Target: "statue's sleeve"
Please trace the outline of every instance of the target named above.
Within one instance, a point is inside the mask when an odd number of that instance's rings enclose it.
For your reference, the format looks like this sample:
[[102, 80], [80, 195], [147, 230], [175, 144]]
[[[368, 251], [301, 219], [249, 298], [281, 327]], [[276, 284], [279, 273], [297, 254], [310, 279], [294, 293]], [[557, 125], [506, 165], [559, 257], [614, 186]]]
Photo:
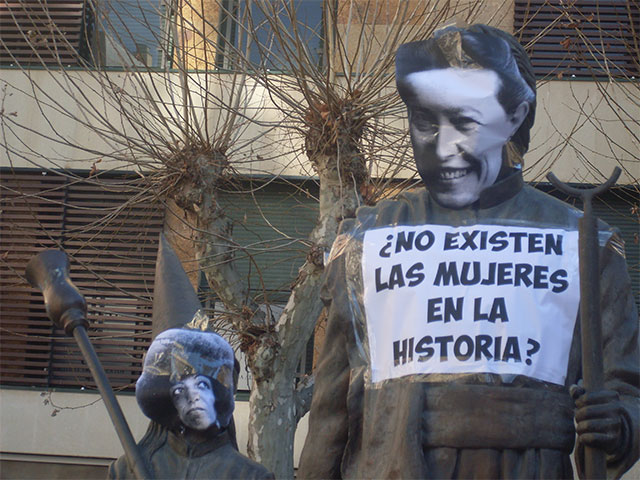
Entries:
[[133, 474], [129, 469], [126, 460], [125, 456], [123, 455], [110, 464], [107, 475], [107, 479], [122, 480], [135, 478]]
[[[601, 250], [600, 264], [601, 268], [600, 288], [601, 292], [601, 312], [603, 343], [603, 356], [605, 388], [618, 392], [624, 408], [622, 440], [619, 450], [607, 458], [608, 478], [618, 478], [636, 462], [640, 454], [640, 347], [638, 331], [639, 323], [637, 308], [634, 301], [626, 263], [621, 249], [613, 246], [617, 241], [620, 246], [622, 241], [615, 234], [607, 246]], [[578, 469], [583, 464], [582, 449], [578, 448], [576, 452]]]
[[345, 327], [351, 323], [345, 316], [348, 312], [344, 271], [344, 255], [340, 255], [329, 263], [322, 295], [328, 310], [328, 317], [325, 338], [315, 373], [315, 381], [310, 413], [308, 433], [301, 457], [298, 478], [307, 479], [332, 479], [341, 478], [341, 463], [348, 437], [347, 395], [349, 388], [350, 372]]

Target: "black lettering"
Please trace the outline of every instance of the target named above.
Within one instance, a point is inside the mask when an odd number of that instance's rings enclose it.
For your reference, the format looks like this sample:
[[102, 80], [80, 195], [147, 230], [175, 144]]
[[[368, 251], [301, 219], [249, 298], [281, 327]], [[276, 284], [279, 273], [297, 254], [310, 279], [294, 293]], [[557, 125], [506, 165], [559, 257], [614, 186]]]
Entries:
[[557, 255], [562, 255], [563, 251], [563, 235], [560, 234], [556, 235], [551, 233], [545, 234], [545, 254], [547, 255], [551, 253], [555, 253]]
[[487, 231], [483, 231], [481, 232], [480, 245], [480, 249], [482, 250], [486, 250], [487, 246], [487, 239], [488, 233]]
[[376, 293], [386, 289], [389, 289], [389, 285], [387, 283], [383, 283], [381, 279], [381, 270], [383, 270], [379, 267], [380, 268], [376, 268], [375, 273]]
[[392, 265], [389, 280], [389, 289], [392, 290], [396, 287], [395, 286], [401, 287], [405, 286], [404, 276], [403, 278], [402, 264]]
[[[415, 242], [415, 246], [419, 251], [424, 251], [430, 248], [433, 244], [435, 240], [434, 234], [430, 230], [425, 230], [416, 236]], [[426, 236], [426, 243], [423, 241]]]
[[565, 269], [560, 269], [554, 272], [553, 272], [550, 278], [551, 283], [555, 285], [552, 289], [552, 292], [557, 293], [563, 292], [568, 288], [567, 273]]
[[476, 339], [475, 352], [475, 360], [477, 361], [481, 360], [483, 355], [487, 360], [491, 360], [493, 357], [489, 350], [493, 342], [491, 335], [478, 335], [474, 338]]
[[515, 264], [514, 281], [514, 286], [518, 286], [523, 285], [527, 287], [531, 286], [533, 282], [530, 277], [533, 270], [533, 268], [530, 264], [526, 264]]
[[516, 337], [508, 337], [506, 343], [504, 353], [502, 357], [502, 361], [507, 362], [511, 360], [517, 363], [521, 361], [521, 356], [519, 347], [518, 338]]
[[514, 244], [514, 252], [517, 253], [522, 251], [522, 239], [527, 236], [527, 232], [511, 232], [508, 236], [514, 239], [513, 246]]
[[440, 361], [448, 361], [448, 344], [453, 341], [453, 336], [449, 335], [450, 336], [438, 337], [435, 338], [435, 342], [440, 345]]
[[399, 253], [402, 250], [408, 251], [412, 249], [415, 233], [414, 231], [408, 232], [408, 236], [406, 236], [406, 232], [402, 231], [397, 235], [395, 253]]
[[425, 336], [418, 342], [415, 349], [416, 355], [418, 355], [417, 362], [424, 362], [428, 360], [433, 357], [434, 353], [434, 349], [430, 346], [433, 342], [432, 336]]
[[444, 322], [447, 323], [452, 319], [456, 321], [462, 320], [463, 307], [463, 303], [464, 297], [460, 297], [455, 299], [456, 302], [454, 307], [454, 298], [445, 298], [444, 305]]
[[536, 265], [534, 268], [534, 281], [533, 288], [537, 289], [541, 289], [548, 288], [548, 283], [547, 279], [548, 271], [548, 267], [544, 266]]
[[[474, 349], [474, 344], [472, 338], [466, 335], [462, 335], [454, 342], [454, 354], [456, 358], [460, 361], [465, 361], [469, 359], [473, 355]], [[463, 354], [463, 345], [466, 345], [465, 349]]]
[[444, 320], [441, 312], [442, 298], [432, 298], [427, 300], [427, 322], [429, 323]]
[[425, 279], [425, 275], [422, 271], [424, 267], [422, 263], [418, 262], [410, 267], [406, 274], [406, 279], [409, 281], [407, 286], [411, 287], [415, 286], [421, 283]]
[[487, 276], [481, 281], [481, 285], [494, 285], [496, 280], [496, 262], [492, 262], [488, 264], [488, 268], [489, 270]]
[[461, 245], [460, 249], [465, 250], [466, 248], [470, 248], [472, 250], [476, 250], [477, 248], [474, 241], [475, 238], [479, 232], [477, 231], [472, 231], [470, 232], [462, 232], [462, 235], [464, 239], [465, 243]]
[[444, 245], [444, 250], [449, 250], [456, 249], [458, 248], [457, 237], [460, 234], [457, 232], [447, 232], [446, 234], [445, 232]]
[[489, 315], [488, 322], [494, 323], [498, 320], [504, 323], [509, 321], [506, 308], [505, 299], [500, 297], [494, 299]]
[[481, 312], [482, 300], [482, 298], [475, 298], [474, 301], [474, 321], [479, 321], [488, 320], [488, 314], [484, 313]]
[[502, 337], [495, 337], [494, 342], [494, 361], [499, 361], [501, 357], [501, 351]]
[[387, 243], [382, 247], [379, 253], [379, 256], [387, 258], [389, 258], [391, 255], [388, 250], [391, 246], [391, 241], [394, 237], [391, 235], [389, 235], [385, 238], [387, 239]]
[[542, 252], [544, 251], [543, 246], [543, 234], [539, 233], [530, 233], [528, 237], [528, 253]]
[[511, 279], [513, 264], [511, 263], [499, 263], [497, 269], [498, 267], [497, 274], [497, 285], [508, 285], [512, 284], [512, 277]]
[[438, 267], [434, 281], [434, 285], [438, 286], [442, 284], [442, 285], [446, 286], [450, 285], [456, 286], [460, 284], [457, 270], [455, 262], [441, 262]]
[[508, 247], [507, 234], [505, 231], [498, 231], [491, 236], [488, 243], [493, 244], [492, 251], [501, 251]]
[[410, 363], [411, 362], [413, 361], [414, 343], [414, 337], [410, 337], [409, 339], [408, 354]]
[[469, 272], [471, 264], [471, 262], [463, 262], [461, 276], [460, 280], [463, 285], [474, 285], [480, 282], [480, 262], [473, 262], [473, 277], [470, 278]]
[[394, 366], [397, 366], [402, 363], [403, 364], [407, 363], [407, 359], [409, 355], [408, 348], [408, 339], [405, 339], [401, 341], [394, 341], [393, 346]]

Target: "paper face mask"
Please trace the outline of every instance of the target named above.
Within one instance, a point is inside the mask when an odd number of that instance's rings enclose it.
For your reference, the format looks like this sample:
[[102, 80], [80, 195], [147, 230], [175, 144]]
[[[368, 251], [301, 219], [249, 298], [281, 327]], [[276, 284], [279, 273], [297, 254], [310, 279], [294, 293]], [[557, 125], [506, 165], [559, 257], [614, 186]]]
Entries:
[[185, 378], [171, 387], [171, 398], [181, 420], [184, 425], [195, 430], [205, 430], [218, 421], [214, 405], [215, 403], [215, 397], [212, 383], [206, 376], [200, 375], [196, 375]]
[[526, 110], [508, 116], [497, 97], [501, 82], [498, 75], [491, 70], [481, 69], [444, 68], [410, 73], [405, 80], [408, 88], [412, 90], [412, 99], [408, 103], [410, 132], [417, 169], [433, 197], [442, 205], [451, 208], [462, 208], [476, 201], [483, 190], [495, 182], [502, 164], [502, 149], [510, 137], [517, 129], [526, 114]]

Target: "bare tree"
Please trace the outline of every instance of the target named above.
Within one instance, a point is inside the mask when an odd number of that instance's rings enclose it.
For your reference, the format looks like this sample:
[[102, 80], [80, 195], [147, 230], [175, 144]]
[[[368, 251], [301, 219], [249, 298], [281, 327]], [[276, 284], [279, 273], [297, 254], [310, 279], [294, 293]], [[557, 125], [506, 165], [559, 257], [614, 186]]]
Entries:
[[[400, 104], [393, 87], [393, 60], [398, 44], [423, 38], [455, 16], [470, 22], [480, 6], [478, 2], [345, 0], [323, 2], [323, 20], [317, 28], [300, 18], [299, 2], [284, 0], [233, 2], [190, 0], [122, 2], [122, 9], [94, 0], [87, 2], [91, 28], [103, 33], [80, 49], [59, 25], [44, 1], [23, 1], [11, 10], [16, 23], [33, 25], [20, 33], [31, 50], [28, 61], [14, 56], [13, 63], [22, 75], [17, 81], [3, 82], [2, 147], [9, 161], [49, 166], [76, 178], [69, 168], [93, 166], [90, 179], [99, 188], [106, 188], [100, 173], [123, 168], [135, 171], [145, 181], [130, 203], [154, 196], [166, 202], [169, 217], [185, 226], [195, 246], [195, 258], [224, 309], [213, 314], [216, 325], [224, 325], [238, 338], [252, 375], [249, 454], [280, 477], [293, 476], [293, 438], [297, 422], [309, 407], [312, 379], [298, 380], [297, 368], [322, 308], [319, 296], [324, 261], [341, 219], [354, 215], [356, 208], [410, 185], [412, 176], [403, 174], [408, 156]], [[314, 177], [319, 189], [319, 212], [316, 226], [305, 243], [309, 251], [280, 314], [266, 295], [252, 295], [234, 265], [239, 257], [253, 257], [262, 245], [239, 245], [232, 237], [232, 223], [219, 203], [219, 194], [235, 178], [249, 171], [275, 170], [264, 166], [281, 159]], [[35, 104], [43, 127], [36, 128], [13, 107], [17, 101]], [[159, 48], [156, 53], [132, 44], [136, 26], [141, 26]], [[82, 71], [67, 68], [65, 52], [72, 52]], [[166, 60], [164, 68], [154, 67], [154, 56]], [[115, 72], [103, 67], [111, 61], [121, 67]], [[311, 39], [316, 39], [316, 51], [310, 51]], [[408, 181], [390, 183], [404, 175]], [[5, 39], [0, 46], [12, 51]], [[228, 35], [232, 24], [236, 37]], [[34, 63], [45, 70], [32, 70]]]

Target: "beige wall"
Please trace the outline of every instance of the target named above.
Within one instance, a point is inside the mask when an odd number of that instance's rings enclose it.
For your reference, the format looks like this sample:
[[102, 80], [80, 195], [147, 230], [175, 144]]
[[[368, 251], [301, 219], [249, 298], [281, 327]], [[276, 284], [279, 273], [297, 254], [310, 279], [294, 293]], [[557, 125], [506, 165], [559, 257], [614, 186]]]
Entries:
[[[634, 88], [637, 95], [637, 85], [618, 86], [582, 81], [550, 81], [538, 87], [538, 106], [530, 151], [525, 157], [525, 179], [532, 181], [544, 181], [544, 175], [552, 169], [562, 180], [576, 182], [600, 182], [609, 175], [618, 158], [624, 170], [620, 183], [637, 185], [640, 175], [640, 162], [634, 138], [640, 137], [640, 123], [631, 117], [637, 109], [627, 89]], [[52, 106], [44, 107], [50, 122], [46, 122], [33, 99], [20, 91], [29, 79], [20, 71], [0, 68], [0, 86], [8, 84], [4, 107], [9, 119], [18, 122], [26, 128], [15, 127], [13, 133], [5, 129], [10, 150], [0, 149], [0, 166], [66, 168], [89, 169], [95, 160], [102, 159], [97, 165], [101, 170], [134, 168], [126, 161], [127, 151], [116, 160], [93, 154], [83, 148], [109, 152], [111, 147], [93, 131], [88, 124], [98, 122], [69, 99], [62, 101], [67, 111], [62, 113]], [[270, 104], [261, 87], [248, 84], [245, 90], [243, 108], [248, 115], [257, 115], [263, 126], [247, 125], [235, 132], [236, 138], [231, 142], [234, 166], [242, 173], [259, 175], [274, 174], [297, 176], [314, 175], [304, 155], [294, 152], [301, 147], [301, 139], [288, 136], [292, 133], [272, 128], [280, 119], [277, 110]], [[98, 83], [85, 72], [73, 72], [71, 79], [84, 86], [83, 91], [99, 109], [94, 115], [101, 114], [117, 127], [122, 128], [117, 106], [110, 98], [110, 104], [100, 102]], [[43, 90], [37, 94], [47, 104], [65, 98], [65, 81], [59, 73], [34, 70], [28, 74]], [[230, 92], [224, 87], [225, 75], [215, 76], [205, 86], [203, 77], [194, 74], [192, 88], [196, 91], [207, 89], [221, 98], [228, 98]], [[123, 73], [115, 73], [109, 76], [113, 88], [133, 88]], [[603, 101], [602, 88], [607, 88], [617, 112], [626, 111], [631, 115], [627, 122], [620, 120], [608, 102]], [[155, 119], [160, 136], [156, 141], [169, 136], [177, 130]], [[220, 111], [211, 109], [208, 114], [210, 129], [221, 119]], [[176, 95], [174, 88], [159, 89], [159, 97], [166, 101]], [[72, 115], [87, 119], [85, 123], [71, 120]], [[64, 145], [62, 141], [79, 145], [82, 149]], [[204, 105], [204, 99], [196, 97], [195, 102]], [[406, 163], [412, 169], [412, 163], [408, 157]], [[126, 128], [130, 132], [135, 139], [134, 129]], [[113, 149], [123, 146], [114, 143]], [[43, 133], [37, 135], [27, 129]]]
[[[54, 392], [51, 398], [56, 405], [64, 407], [53, 417], [54, 407], [50, 404], [45, 405], [44, 400], [48, 397], [37, 390], [28, 390], [0, 388], [0, 423], [2, 430], [0, 437], [0, 462], [11, 461], [11, 471], [18, 473], [9, 477], [3, 474], [1, 478], [26, 478], [18, 475], [22, 470], [17, 462], [52, 464], [106, 465], [123, 453], [122, 449], [104, 406], [97, 395], [92, 393], [72, 393]], [[148, 421], [140, 411], [133, 395], [118, 395], [119, 402], [136, 440], [140, 439], [146, 430]], [[236, 424], [240, 451], [246, 455], [248, 410], [248, 401], [236, 402], [234, 417]], [[308, 416], [304, 416], [299, 425], [295, 437], [294, 454], [296, 467], [308, 429], [307, 422]], [[632, 469], [623, 476], [623, 480], [640, 479], [640, 463], [636, 463]], [[73, 478], [64, 476], [64, 470], [60, 470], [62, 476], [55, 476], [49, 465], [49, 474], [36, 478]], [[78, 473], [88, 475], [86, 468]], [[31, 470], [34, 476], [38, 470]]]
[[[54, 406], [45, 402], [49, 397], [36, 390], [0, 388], [0, 423], [2, 430], [0, 437], [0, 459], [48, 461], [59, 463], [76, 462], [97, 465], [103, 465], [122, 455], [123, 451], [103, 403], [97, 394], [56, 392], [52, 393], [50, 398], [55, 405], [62, 408], [53, 416]], [[136, 441], [143, 437], [149, 421], [139, 410], [134, 395], [118, 395], [118, 400]], [[239, 450], [245, 454], [248, 436], [249, 405], [247, 401], [237, 401], [234, 414]], [[307, 429], [306, 417], [299, 423], [294, 451], [296, 466]]]
[[[99, 78], [86, 71], [69, 71], [65, 73], [34, 69], [23, 72], [16, 69], [0, 68], [0, 90], [7, 126], [0, 134], [0, 145], [7, 144], [9, 149], [0, 148], [0, 166], [77, 169], [90, 169], [94, 161], [100, 170], [124, 169], [129, 170], [157, 168], [160, 163], [145, 157], [144, 145], [150, 145], [167, 152], [166, 144], [178, 144], [183, 138], [177, 125], [183, 125], [183, 103], [179, 75], [145, 74], [138, 77], [126, 72], [112, 72]], [[239, 119], [236, 128], [231, 132], [228, 151], [236, 171], [254, 175], [277, 174], [297, 176], [312, 174], [301, 163], [295, 150], [300, 150], [300, 138], [291, 137], [289, 132], [272, 128], [282, 121], [282, 116], [273, 106], [262, 88], [249, 80], [240, 86], [240, 79], [229, 74], [205, 75], [194, 73], [189, 76], [190, 101], [193, 105], [189, 119], [211, 138], [225, 121], [226, 108], [215, 108], [216, 102], [230, 103], [232, 81], [236, 80], [235, 89], [241, 90], [236, 107], [248, 117], [257, 119], [261, 126]], [[154, 102], [143, 102], [140, 109], [129, 104], [122, 91], [135, 95], [150, 95]], [[142, 164], [137, 168], [130, 160], [133, 152]], [[32, 92], [30, 84], [38, 86]]]
[[[640, 91], [637, 84], [616, 85], [583, 81], [552, 81], [538, 87], [538, 100], [536, 120], [532, 133], [532, 140], [529, 152], [525, 157], [525, 179], [533, 181], [544, 181], [544, 175], [551, 170], [564, 180], [574, 182], [600, 183], [610, 175], [615, 165], [622, 166], [623, 172], [620, 183], [638, 185], [640, 178], [640, 156], [637, 141], [640, 136], [640, 127], [637, 96]], [[601, 89], [606, 89], [611, 98], [612, 104], [605, 100]], [[631, 95], [636, 95], [635, 105]]]

